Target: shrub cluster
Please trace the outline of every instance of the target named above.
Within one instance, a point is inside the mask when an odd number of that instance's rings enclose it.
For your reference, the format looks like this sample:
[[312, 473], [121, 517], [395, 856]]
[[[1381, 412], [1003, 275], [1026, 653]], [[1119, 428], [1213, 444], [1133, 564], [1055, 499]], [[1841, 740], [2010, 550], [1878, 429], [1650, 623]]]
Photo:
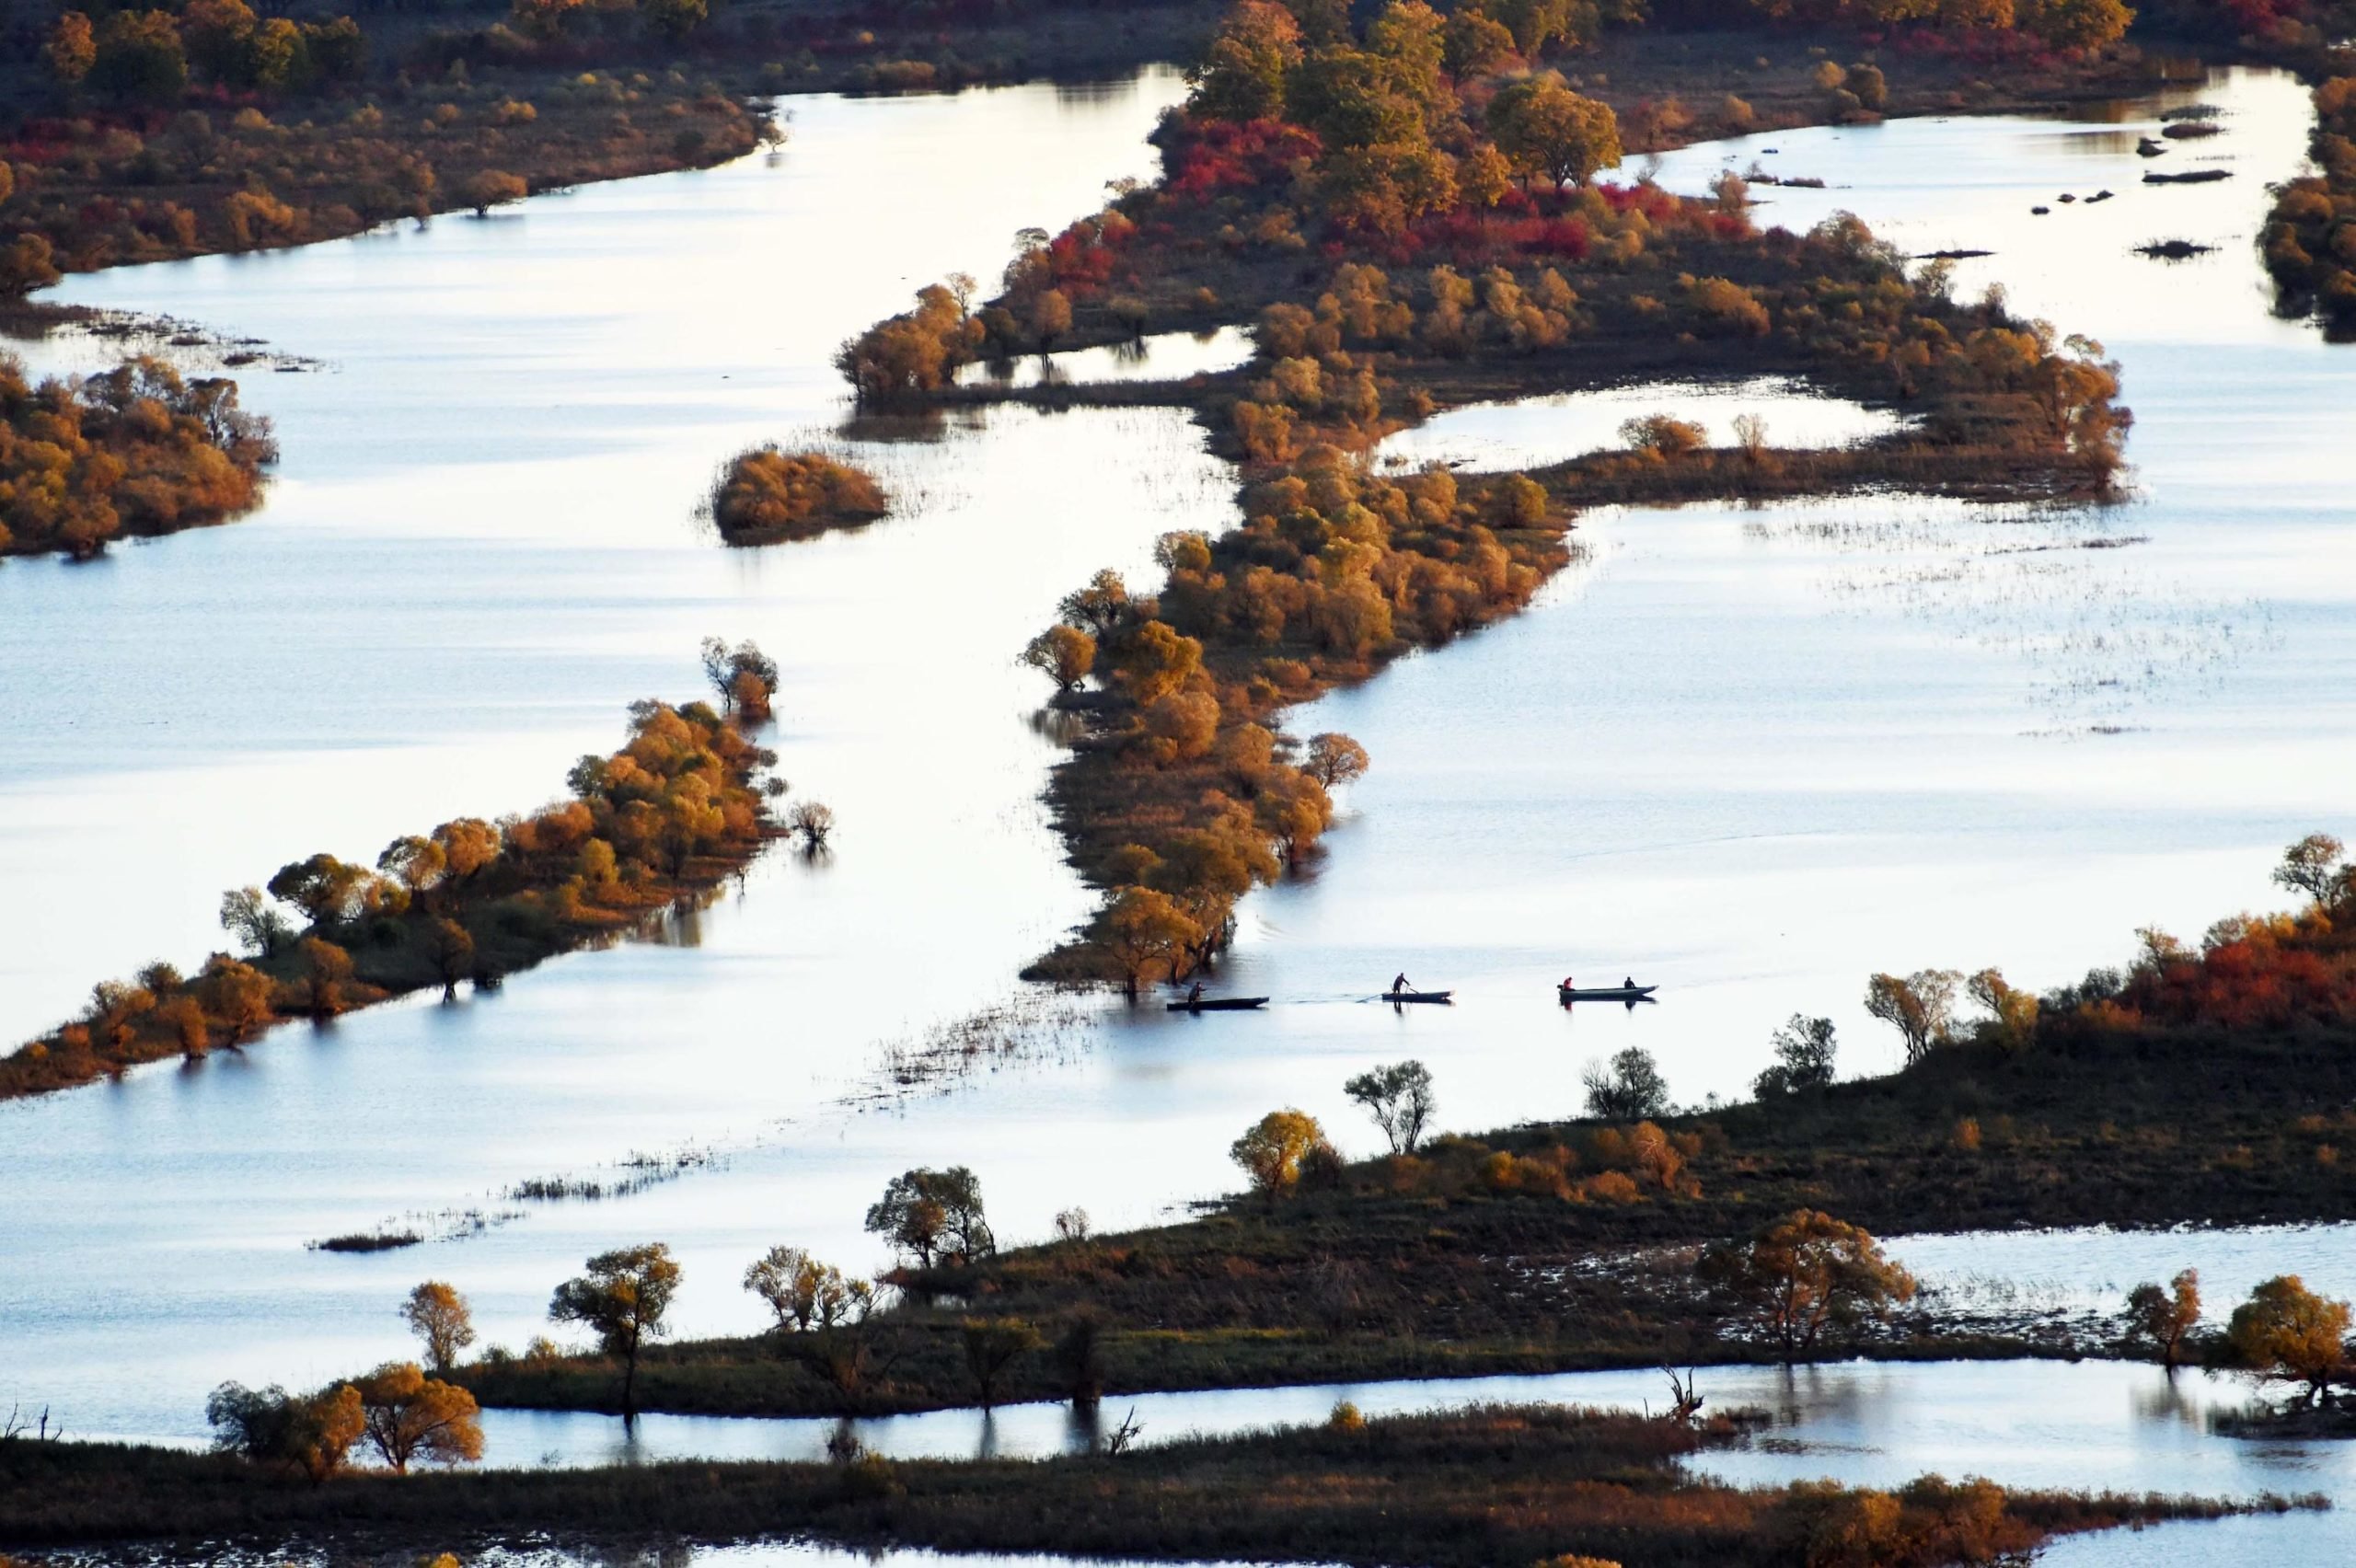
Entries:
[[771, 444], [745, 451], [732, 460], [716, 484], [708, 507], [721, 536], [731, 545], [757, 545], [809, 536], [837, 527], [858, 525], [883, 516], [889, 510], [889, 498], [871, 473], [819, 452], [787, 453]]
[[0, 555], [63, 551], [82, 559], [95, 555], [116, 536], [155, 535], [222, 522], [251, 508], [260, 499], [262, 468], [278, 455], [267, 420], [240, 409], [236, 382], [217, 377], [185, 381], [169, 364], [144, 356], [83, 380], [29, 383], [20, 362], [0, 354]]

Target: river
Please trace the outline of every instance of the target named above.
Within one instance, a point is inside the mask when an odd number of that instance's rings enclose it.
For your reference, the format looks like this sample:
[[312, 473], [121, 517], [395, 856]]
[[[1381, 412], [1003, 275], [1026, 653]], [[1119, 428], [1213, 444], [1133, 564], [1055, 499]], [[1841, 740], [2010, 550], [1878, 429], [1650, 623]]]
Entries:
[[[0, 1112], [0, 1400], [52, 1405], [77, 1433], [195, 1438], [203, 1390], [225, 1378], [306, 1384], [403, 1351], [394, 1304], [420, 1276], [458, 1283], [491, 1340], [521, 1345], [555, 1284], [592, 1250], [659, 1236], [685, 1261], [682, 1332], [750, 1327], [736, 1275], [761, 1247], [791, 1239], [859, 1269], [882, 1262], [857, 1221], [887, 1176], [914, 1163], [971, 1163], [1006, 1239], [1036, 1238], [1067, 1204], [1128, 1225], [1230, 1184], [1225, 1145], [1265, 1108], [1299, 1102], [1366, 1151], [1341, 1079], [1407, 1052], [1432, 1061], [1446, 1124], [1470, 1128], [1574, 1109], [1579, 1063], [1626, 1043], [1654, 1048], [1680, 1099], [1740, 1092], [1786, 1012], [1834, 1015], [1851, 1072], [1890, 1060], [1856, 1003], [1869, 970], [1994, 963], [2036, 986], [2122, 957], [2139, 923], [2179, 929], [2271, 898], [2267, 865], [2300, 832], [2343, 828], [2356, 657], [2343, 457], [2356, 433], [2355, 362], [2269, 314], [2248, 239], [2305, 137], [2304, 96], [2284, 78], [2239, 73], [2209, 85], [2227, 133], [2174, 157], [2233, 161], [2221, 185], [2143, 188], [2131, 145], [2156, 104], [2108, 123], [1932, 121], [1756, 138], [1665, 159], [1661, 177], [1686, 188], [1756, 156], [1833, 187], [1771, 191], [1770, 222], [1854, 207], [1915, 250], [1987, 245], [1958, 276], [2108, 342], [2138, 413], [2135, 504], [2101, 514], [2013, 514], [1904, 499], [1591, 516], [1585, 554], [1529, 615], [1297, 716], [1359, 736], [1376, 757], [1315, 872], [1253, 899], [1224, 983], [1281, 998], [1265, 1016], [1172, 1020], [1019, 998], [1010, 975], [1086, 907], [1035, 802], [1054, 744], [1032, 721], [1041, 689], [1011, 661], [1063, 591], [1103, 564], [1141, 574], [1161, 530], [1224, 525], [1231, 475], [1167, 412], [992, 413], [916, 442], [857, 447], [908, 504], [875, 528], [763, 553], [722, 551], [692, 517], [711, 471], [742, 444], [835, 430], [832, 345], [945, 271], [994, 271], [1015, 227], [1076, 216], [1111, 177], [1150, 168], [1141, 135], [1181, 85], [1163, 72], [1099, 93], [1030, 87], [915, 99], [797, 100], [784, 152], [305, 250], [77, 277], [61, 297], [173, 315], [318, 361], [318, 370], [248, 378], [288, 449], [271, 505], [244, 524], [118, 550], [95, 567], [15, 561], [0, 571], [1, 1025], [19, 1036], [55, 1020], [94, 978], [206, 950], [218, 892], [319, 847], [356, 857], [420, 824], [537, 803], [576, 752], [610, 745], [629, 698], [691, 694], [698, 638], [755, 636], [781, 660], [781, 770], [843, 819], [830, 859], [773, 856], [673, 940], [575, 956], [458, 1005], [409, 1004]], [[1024, 1043], [937, 1093], [883, 1094], [892, 1046], [997, 1007], [976, 1035]], [[624, 1200], [522, 1205], [510, 1186], [690, 1149], [710, 1162]], [[1550, 986], [1568, 969], [1662, 982], [1658, 1007], [1559, 1012]], [[304, 1241], [411, 1215], [443, 1240], [365, 1257], [306, 1252]], [[1460, 1004], [1398, 1016], [1368, 998], [1401, 965]], [[2344, 1231], [2286, 1245], [2281, 1265], [2349, 1273]], [[2221, 248], [2180, 267], [2132, 256], [2135, 242], [2181, 236]], [[873, 200], [923, 180], [950, 146], [962, 172], [914, 203]], [[2006, 1273], [2001, 1237], [1972, 1265]]]

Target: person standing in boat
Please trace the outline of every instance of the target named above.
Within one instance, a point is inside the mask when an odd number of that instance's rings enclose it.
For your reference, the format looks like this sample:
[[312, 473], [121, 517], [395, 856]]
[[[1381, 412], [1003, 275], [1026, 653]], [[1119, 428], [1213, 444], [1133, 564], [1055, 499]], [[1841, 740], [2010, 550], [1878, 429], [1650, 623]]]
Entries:
[[1197, 978], [1192, 985], [1186, 997], [1189, 1005], [1199, 1003], [1204, 995], [1205, 989], [1203, 983]]
[[1395, 998], [1412, 990], [1413, 986], [1403, 971], [1395, 976], [1391, 987], [1390, 996]]

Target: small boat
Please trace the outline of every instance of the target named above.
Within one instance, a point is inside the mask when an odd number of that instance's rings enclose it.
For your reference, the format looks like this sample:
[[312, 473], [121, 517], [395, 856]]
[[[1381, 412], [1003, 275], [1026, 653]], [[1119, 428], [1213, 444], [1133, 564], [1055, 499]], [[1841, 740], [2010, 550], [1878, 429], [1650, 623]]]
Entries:
[[1657, 986], [1625, 986], [1600, 987], [1565, 987], [1558, 985], [1558, 997], [1564, 1004], [1578, 1000], [1610, 1000], [1630, 1002], [1651, 999], [1653, 993], [1658, 989]]
[[1417, 991], [1385, 992], [1380, 999], [1394, 1004], [1451, 1004], [1452, 990]]
[[1176, 1012], [1222, 1011], [1256, 1009], [1265, 1006], [1271, 998], [1264, 996], [1245, 997], [1204, 997], [1193, 1000], [1182, 999], [1166, 1003], [1166, 1010]]

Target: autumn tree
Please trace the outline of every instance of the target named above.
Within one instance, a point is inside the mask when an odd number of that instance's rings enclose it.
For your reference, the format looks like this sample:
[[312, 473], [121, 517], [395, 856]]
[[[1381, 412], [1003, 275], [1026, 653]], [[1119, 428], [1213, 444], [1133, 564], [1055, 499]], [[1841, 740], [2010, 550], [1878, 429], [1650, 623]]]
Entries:
[[501, 169], [482, 169], [468, 177], [463, 183], [460, 192], [463, 203], [471, 208], [478, 218], [486, 217], [491, 207], [520, 201], [529, 194], [529, 187], [521, 177]]
[[1149, 886], [1128, 885], [1116, 890], [1101, 917], [1101, 945], [1123, 972], [1126, 990], [1134, 997], [1140, 983], [1161, 974], [1174, 979], [1182, 974], [1189, 956], [1205, 934], [1199, 922], [1167, 894]]
[[2015, 0], [2017, 26], [2057, 49], [2080, 51], [2102, 48], [2118, 41], [2132, 23], [2135, 13], [2121, 0]]
[[1887, 1258], [1867, 1231], [1818, 1211], [1797, 1210], [1763, 1227], [1747, 1240], [1717, 1243], [1705, 1251], [1699, 1263], [1700, 1276], [1749, 1315], [1776, 1344], [1786, 1366], [1813, 1353], [1827, 1328], [1847, 1328], [1911, 1299], [1917, 1287], [1911, 1274]]
[[2281, 1275], [2257, 1286], [2249, 1299], [2234, 1310], [2226, 1331], [2226, 1343], [2237, 1365], [2258, 1379], [2304, 1383], [2299, 1403], [2310, 1406], [2323, 1401], [2331, 1381], [2342, 1373], [2346, 1360], [2345, 1342], [2350, 1323], [2350, 1308], [2347, 1302], [2327, 1299], [2306, 1288], [2299, 1275]]
[[2270, 877], [2275, 884], [2293, 893], [2304, 894], [2319, 906], [2328, 907], [2348, 894], [2350, 869], [2344, 859], [2344, 846], [2336, 836], [2324, 833], [2312, 833], [2288, 847]]
[[400, 1310], [403, 1320], [423, 1345], [426, 1366], [436, 1375], [447, 1373], [457, 1365], [463, 1351], [476, 1340], [468, 1302], [453, 1286], [442, 1281], [426, 1281], [414, 1287]]
[[723, 538], [733, 545], [757, 545], [809, 536], [826, 529], [864, 524], [884, 516], [890, 510], [890, 499], [877, 478], [860, 467], [817, 451], [787, 452], [773, 444], [748, 449], [732, 459], [718, 479], [706, 506]]
[[1284, 79], [1300, 62], [1300, 25], [1287, 9], [1267, 0], [1241, 0], [1218, 24], [1218, 34], [1187, 77], [1195, 96], [1187, 99], [1187, 112], [1204, 120], [1282, 120], [1284, 116]]
[[803, 1332], [829, 1330], [845, 1321], [857, 1306], [857, 1293], [839, 1269], [820, 1261], [800, 1248], [781, 1245], [772, 1247], [746, 1269], [743, 1286], [769, 1306], [780, 1332]]
[[484, 1447], [477, 1401], [468, 1390], [426, 1377], [415, 1363], [393, 1363], [382, 1366], [357, 1383], [367, 1440], [395, 1474], [406, 1474], [410, 1464], [419, 1461], [447, 1466], [479, 1460]]
[[1618, 164], [1623, 156], [1616, 117], [1608, 106], [1572, 92], [1559, 75], [1551, 72], [1510, 84], [1492, 99], [1485, 122], [1493, 142], [1525, 179], [1543, 175], [1555, 188], [1570, 180], [1583, 184], [1599, 170]]
[[1366, 1109], [1386, 1138], [1392, 1154], [1414, 1155], [1436, 1106], [1430, 1070], [1421, 1061], [1410, 1060], [1372, 1069], [1351, 1078], [1345, 1084], [1345, 1094]]
[[95, 34], [90, 17], [81, 11], [67, 10], [57, 17], [41, 52], [54, 79], [70, 87], [83, 82], [95, 63], [97, 52]]
[[1346, 734], [1330, 732], [1317, 734], [1309, 741], [1302, 768], [1328, 790], [1356, 781], [1368, 771], [1371, 760], [1364, 747]]
[[269, 975], [251, 965], [218, 953], [210, 960], [192, 986], [207, 1014], [227, 1028], [229, 1044], [237, 1045], [272, 1019], [275, 985]]
[[1980, 1038], [2013, 1051], [2024, 1050], [2034, 1042], [2041, 1006], [2036, 994], [2011, 986], [1997, 969], [1992, 967], [1974, 974], [1965, 984], [1969, 996], [1989, 1010], [1990, 1018], [1976, 1029]]
[[2154, 1283], [2142, 1283], [2132, 1289], [2126, 1299], [2125, 1320], [2128, 1336], [2149, 1344], [2159, 1354], [2164, 1366], [2172, 1370], [2178, 1365], [2186, 1339], [2200, 1321], [2202, 1312], [2198, 1271], [2189, 1268], [2177, 1273], [2165, 1288]]
[[347, 951], [336, 944], [315, 937], [304, 937], [297, 946], [307, 992], [309, 1010], [315, 1019], [329, 1019], [343, 1009], [344, 1002], [343, 986], [352, 976], [352, 962]]
[[1770, 1038], [1776, 1061], [1754, 1078], [1754, 1095], [1762, 1100], [1796, 1091], [1829, 1087], [1833, 1080], [1835, 1048], [1835, 1026], [1831, 1019], [1794, 1013]]
[[359, 1389], [348, 1383], [307, 1396], [292, 1396], [277, 1385], [258, 1391], [231, 1381], [218, 1387], [207, 1399], [205, 1414], [216, 1447], [258, 1463], [282, 1464], [319, 1485], [342, 1470], [365, 1431], [365, 1417]]
[[1273, 1198], [1288, 1192], [1299, 1182], [1305, 1164], [1317, 1156], [1332, 1158], [1332, 1148], [1316, 1119], [1294, 1108], [1272, 1111], [1237, 1139], [1230, 1148], [1230, 1158], [1246, 1171], [1255, 1190]]
[[1896, 1028], [1901, 1034], [1907, 1066], [1919, 1064], [1934, 1049], [1952, 1042], [1957, 991], [1963, 978], [1958, 971], [1923, 970], [1904, 977], [1878, 973], [1870, 977], [1865, 1003], [1867, 1014]]
[[938, 1262], [963, 1264], [995, 1252], [995, 1239], [986, 1220], [977, 1176], [961, 1165], [942, 1170], [917, 1168], [892, 1179], [882, 1198], [866, 1212], [864, 1229], [887, 1239], [897, 1249], [915, 1257], [921, 1267], [930, 1269]]
[[975, 1379], [982, 1408], [987, 1412], [994, 1407], [999, 1380], [1007, 1367], [1020, 1355], [1045, 1348], [1047, 1342], [1030, 1322], [1016, 1317], [967, 1318], [961, 1320], [961, 1342], [968, 1371]]
[[707, 638], [701, 645], [700, 660], [704, 673], [725, 706], [752, 721], [766, 721], [770, 715], [770, 700], [780, 686], [780, 674], [778, 664], [749, 640], [730, 648], [721, 638]]
[[1183, 688], [1201, 668], [1203, 648], [1198, 640], [1181, 634], [1162, 620], [1144, 621], [1120, 639], [1113, 650], [1113, 662], [1116, 681], [1141, 708]]
[[1058, 614], [1066, 623], [1088, 631], [1102, 644], [1127, 618], [1132, 605], [1125, 581], [1118, 572], [1104, 568], [1094, 574], [1088, 585], [1066, 595], [1059, 603]]
[[270, 900], [260, 888], [249, 886], [224, 893], [218, 916], [222, 927], [253, 956], [268, 958], [277, 955], [295, 936], [292, 925], [271, 905]]
[[1614, 1055], [1608, 1062], [1589, 1062], [1581, 1076], [1588, 1115], [1600, 1120], [1632, 1121], [1659, 1116], [1668, 1110], [1668, 1089], [1655, 1058], [1642, 1047], [1630, 1046]]
[[108, 17], [97, 34], [95, 48], [84, 79], [93, 90], [119, 98], [165, 105], [178, 99], [188, 85], [188, 66], [184, 46], [173, 17], [166, 10], [121, 10]]
[[584, 1274], [561, 1284], [552, 1297], [549, 1315], [555, 1323], [582, 1323], [595, 1335], [602, 1352], [623, 1359], [625, 1373], [622, 1398], [624, 1420], [635, 1420], [635, 1371], [642, 1345], [669, 1332], [664, 1318], [679, 1286], [681, 1271], [664, 1244], [650, 1243], [607, 1251], [588, 1259]]
[[1097, 648], [1094, 638], [1080, 628], [1060, 623], [1043, 631], [1025, 647], [1021, 663], [1051, 677], [1059, 691], [1069, 691], [1088, 677], [1093, 668]]
[[428, 950], [437, 974], [443, 982], [445, 998], [455, 997], [456, 984], [473, 973], [477, 949], [474, 939], [465, 927], [447, 917], [435, 917], [427, 928]]

